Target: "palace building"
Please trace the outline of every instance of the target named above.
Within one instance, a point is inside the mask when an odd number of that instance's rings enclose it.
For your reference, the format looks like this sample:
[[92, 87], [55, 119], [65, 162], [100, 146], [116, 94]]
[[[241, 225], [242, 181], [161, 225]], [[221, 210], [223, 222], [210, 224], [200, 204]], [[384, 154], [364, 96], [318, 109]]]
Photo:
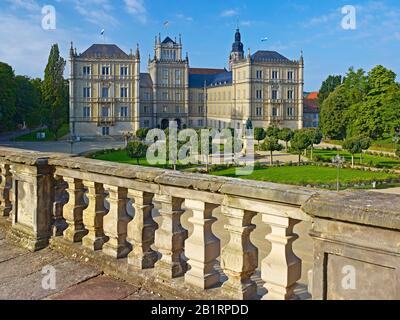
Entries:
[[170, 121], [176, 121], [180, 128], [195, 128], [212, 127], [217, 129], [230, 128], [242, 129], [251, 121], [253, 127], [267, 127], [273, 124], [282, 127], [298, 129], [303, 127], [303, 100], [304, 66], [303, 56], [298, 60], [291, 60], [274, 51], [258, 51], [253, 54], [249, 51], [245, 54], [239, 29], [237, 29], [229, 58], [229, 69], [190, 68], [188, 53], [183, 58], [183, 49], [181, 35], [178, 40], [167, 37], [161, 42], [161, 36], [155, 37], [154, 54], [148, 58], [148, 73], [142, 73], [140, 69], [141, 58], [139, 46], [128, 54], [115, 45], [107, 44], [95, 44], [79, 55], [71, 43], [70, 56], [70, 127], [72, 135], [83, 138], [101, 136], [120, 136], [127, 132], [134, 132], [140, 128], [167, 128]]

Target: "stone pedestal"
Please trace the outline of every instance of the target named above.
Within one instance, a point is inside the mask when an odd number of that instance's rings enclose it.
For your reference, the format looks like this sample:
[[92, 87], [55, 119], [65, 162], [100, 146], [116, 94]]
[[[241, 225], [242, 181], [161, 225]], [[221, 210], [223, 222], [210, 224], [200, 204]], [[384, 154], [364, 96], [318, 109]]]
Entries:
[[187, 269], [187, 263], [183, 260], [184, 242], [188, 236], [188, 232], [181, 225], [181, 217], [184, 212], [181, 207], [184, 199], [174, 197], [167, 195], [157, 195], [156, 199], [161, 205], [160, 213], [162, 220], [160, 227], [156, 232], [155, 239], [155, 244], [161, 254], [161, 258], [155, 265], [157, 274], [161, 277], [168, 279], [170, 279], [183, 276]]
[[212, 211], [217, 207], [211, 204], [196, 200], [185, 199], [185, 208], [193, 210], [193, 217], [189, 219], [189, 222], [193, 224], [193, 233], [185, 242], [185, 251], [186, 257], [189, 259], [188, 264], [192, 267], [185, 275], [185, 282], [191, 285], [205, 289], [210, 288], [219, 283], [219, 275], [213, 266], [217, 263], [216, 259], [220, 254], [220, 240], [213, 234], [211, 229], [212, 225], [216, 220], [212, 215]]
[[155, 263], [157, 260], [157, 252], [153, 251], [151, 248], [154, 242], [154, 233], [157, 227], [157, 225], [153, 219], [151, 212], [154, 207], [152, 201], [154, 195], [150, 193], [132, 190], [128, 190], [128, 198], [132, 199], [134, 210], [134, 218], [128, 225], [128, 229], [127, 233], [128, 239], [132, 246], [132, 250], [128, 256], [128, 264], [134, 268], [143, 269], [153, 268]]
[[246, 300], [255, 298], [257, 294], [257, 284], [249, 278], [254, 274], [258, 264], [258, 249], [250, 242], [250, 233], [255, 229], [255, 225], [251, 224], [251, 220], [257, 214], [254, 212], [223, 206], [222, 213], [228, 218], [229, 224], [224, 227], [230, 235], [230, 239], [228, 244], [222, 251], [221, 262], [221, 266], [228, 279], [222, 286], [223, 292], [235, 299], [241, 300], [242, 299]]
[[8, 217], [11, 211], [12, 207], [10, 199], [10, 191], [12, 184], [12, 179], [10, 171], [10, 164], [0, 163], [0, 218], [1, 216], [6, 217]]

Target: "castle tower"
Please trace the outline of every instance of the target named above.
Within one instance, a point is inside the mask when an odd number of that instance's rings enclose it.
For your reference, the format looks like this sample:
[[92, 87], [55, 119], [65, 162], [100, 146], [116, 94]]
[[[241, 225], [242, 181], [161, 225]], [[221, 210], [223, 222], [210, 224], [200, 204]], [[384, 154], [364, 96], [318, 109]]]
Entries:
[[232, 66], [234, 62], [244, 59], [244, 53], [243, 44], [241, 41], [241, 34], [239, 28], [239, 26], [236, 30], [235, 36], [235, 40], [232, 46], [232, 50], [230, 54], [229, 61], [229, 68], [230, 72], [232, 70]]

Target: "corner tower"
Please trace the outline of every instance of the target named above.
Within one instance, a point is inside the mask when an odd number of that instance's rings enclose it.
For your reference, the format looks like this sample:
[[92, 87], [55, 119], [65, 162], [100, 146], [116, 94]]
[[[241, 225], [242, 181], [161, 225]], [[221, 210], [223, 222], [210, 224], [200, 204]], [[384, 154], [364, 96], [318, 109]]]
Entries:
[[241, 41], [241, 34], [239, 28], [239, 26], [236, 30], [235, 36], [235, 40], [232, 46], [232, 50], [230, 54], [229, 61], [229, 68], [230, 72], [232, 70], [232, 66], [234, 62], [239, 61], [244, 59], [244, 53], [243, 44]]

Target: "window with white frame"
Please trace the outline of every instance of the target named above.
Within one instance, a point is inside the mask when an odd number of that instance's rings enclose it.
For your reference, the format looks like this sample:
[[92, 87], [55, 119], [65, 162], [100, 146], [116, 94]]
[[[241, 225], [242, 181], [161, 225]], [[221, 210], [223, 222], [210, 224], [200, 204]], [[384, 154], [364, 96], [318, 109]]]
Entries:
[[278, 99], [278, 91], [276, 90], [272, 90], [272, 99], [274, 100]]
[[256, 116], [262, 116], [262, 107], [256, 107]]
[[110, 67], [108, 66], [103, 66], [102, 69], [102, 73], [103, 77], [105, 75], [109, 75], [110, 73]]
[[288, 107], [287, 110], [287, 116], [289, 117], [293, 117], [294, 115], [294, 108], [292, 107]]
[[258, 100], [262, 99], [262, 90], [256, 90], [256, 99], [258, 99]]
[[128, 74], [128, 68], [129, 67], [123, 66], [120, 68], [120, 72], [121, 76], [127, 76]]
[[274, 116], [274, 117], [278, 116], [278, 108], [274, 107], [272, 109], [272, 116]]
[[162, 69], [162, 83], [164, 84], [168, 84], [168, 69]]
[[87, 106], [83, 107], [83, 117], [86, 118], [90, 118], [91, 116], [91, 108]]
[[199, 119], [198, 122], [198, 127], [203, 127], [203, 119]]
[[293, 90], [288, 90], [287, 93], [287, 98], [288, 100], [292, 100], [293, 98]]
[[120, 90], [120, 97], [123, 98], [127, 98], [128, 96], [128, 88], [126, 87], [121, 87]]
[[127, 106], [124, 106], [120, 107], [120, 117], [123, 117], [124, 118], [128, 117], [128, 108]]
[[91, 88], [89, 87], [84, 87], [83, 90], [83, 97], [86, 98], [90, 98], [91, 96]]
[[257, 70], [256, 73], [256, 78], [258, 79], [262, 79], [263, 77], [263, 71], [261, 70]]
[[181, 77], [182, 79], [181, 74], [181, 70], [176, 70], [175, 73], [175, 83], [178, 85], [182, 84], [181, 83]]
[[288, 80], [293, 80], [293, 71], [288, 71]]
[[84, 66], [83, 69], [83, 75], [87, 76], [91, 74], [91, 67], [89, 66]]
[[273, 80], [278, 79], [278, 71], [272, 71], [272, 79], [275, 79]]

